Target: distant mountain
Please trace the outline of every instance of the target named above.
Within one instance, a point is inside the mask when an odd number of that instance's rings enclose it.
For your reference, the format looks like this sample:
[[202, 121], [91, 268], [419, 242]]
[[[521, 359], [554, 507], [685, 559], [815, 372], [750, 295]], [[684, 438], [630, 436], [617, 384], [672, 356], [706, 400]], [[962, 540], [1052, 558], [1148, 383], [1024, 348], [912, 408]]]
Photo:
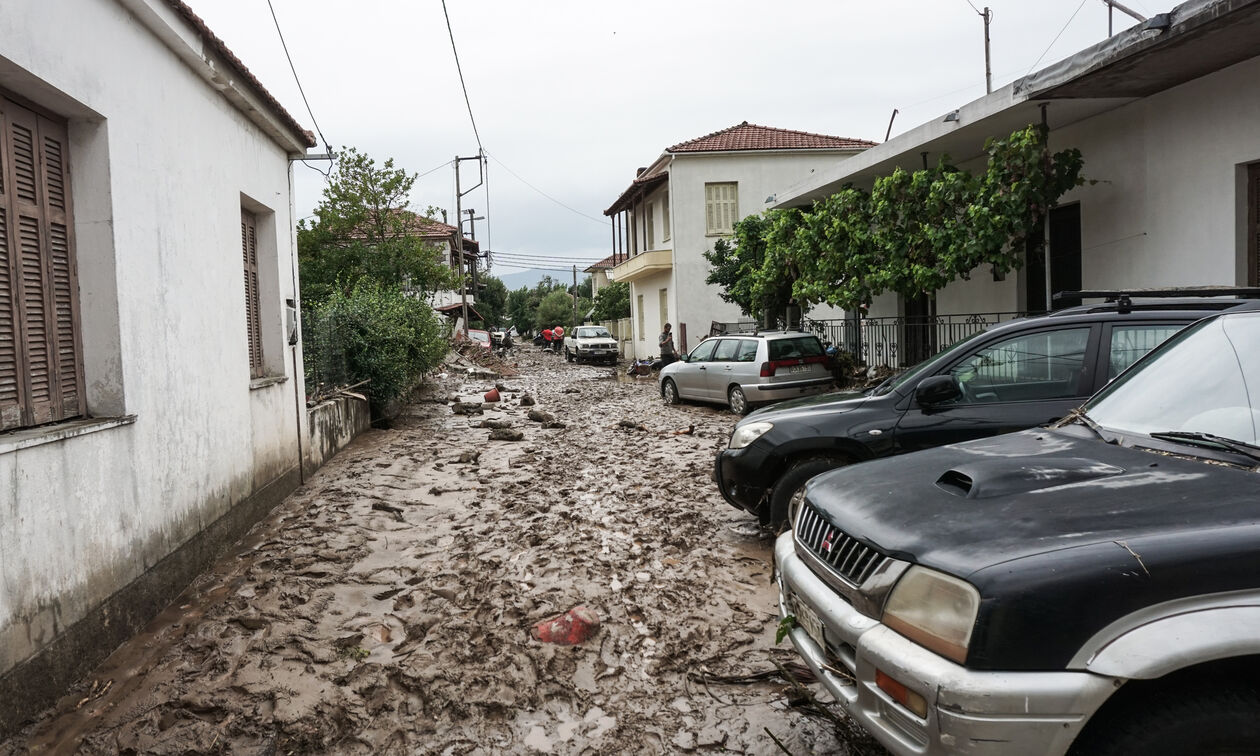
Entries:
[[[571, 281], [571, 275], [567, 278], [563, 274], [542, 270], [531, 269], [523, 271], [501, 274], [494, 270], [490, 273], [499, 277], [509, 291], [517, 290], [523, 287], [532, 288], [538, 284], [544, 276], [550, 275], [554, 279], [566, 282]], [[579, 271], [578, 278], [580, 282], [587, 274]]]

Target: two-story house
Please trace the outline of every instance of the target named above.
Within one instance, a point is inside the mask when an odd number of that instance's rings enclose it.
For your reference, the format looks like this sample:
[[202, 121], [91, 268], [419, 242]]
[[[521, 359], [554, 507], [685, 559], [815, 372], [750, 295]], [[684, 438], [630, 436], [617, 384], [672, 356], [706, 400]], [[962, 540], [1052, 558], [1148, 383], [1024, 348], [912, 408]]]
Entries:
[[703, 254], [719, 239], [730, 236], [738, 219], [763, 211], [777, 189], [800, 182], [814, 172], [841, 163], [875, 145], [869, 141], [760, 126], [744, 123], [669, 147], [649, 166], [640, 170], [630, 185], [605, 212], [613, 221], [613, 265], [607, 278], [630, 283], [633, 355], [642, 358], [658, 354], [657, 336], [666, 322], [673, 324], [676, 345], [684, 351], [709, 333], [714, 324], [744, 320], [736, 305], [722, 301], [717, 288], [704, 282], [711, 269]]

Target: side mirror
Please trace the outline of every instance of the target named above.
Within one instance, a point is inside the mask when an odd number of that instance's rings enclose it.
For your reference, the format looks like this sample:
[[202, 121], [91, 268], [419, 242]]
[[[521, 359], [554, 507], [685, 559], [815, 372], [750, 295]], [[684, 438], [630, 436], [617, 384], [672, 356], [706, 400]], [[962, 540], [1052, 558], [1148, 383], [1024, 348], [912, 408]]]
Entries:
[[957, 381], [952, 375], [938, 375], [926, 378], [919, 383], [915, 391], [915, 399], [922, 406], [930, 406], [954, 400], [960, 397], [962, 393]]
[[685, 353], [678, 355], [678, 360], [685, 363], [689, 361], [689, 355]]

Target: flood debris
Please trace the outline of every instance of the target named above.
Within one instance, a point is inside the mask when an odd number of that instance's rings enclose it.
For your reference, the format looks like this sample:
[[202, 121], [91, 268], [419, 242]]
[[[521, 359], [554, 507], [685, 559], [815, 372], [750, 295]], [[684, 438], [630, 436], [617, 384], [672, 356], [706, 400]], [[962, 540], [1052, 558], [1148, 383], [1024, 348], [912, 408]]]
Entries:
[[494, 419], [484, 419], [478, 425], [477, 427], [491, 429], [505, 429], [513, 427], [511, 420]]
[[493, 388], [483, 394], [483, 398], [486, 403], [496, 403], [500, 401], [500, 393], [497, 388]]
[[489, 435], [489, 440], [496, 440], [517, 442], [524, 440], [525, 435], [524, 432], [518, 429], [513, 429], [509, 427], [497, 427], [492, 429]]
[[482, 414], [484, 410], [483, 404], [474, 402], [466, 402], [460, 401], [452, 405], [452, 411], [456, 414], [470, 415], [477, 414]]
[[542, 423], [554, 422], [556, 420], [555, 416], [548, 412], [537, 409], [532, 409], [527, 414], [527, 418], [531, 421]]
[[541, 642], [562, 645], [575, 645], [584, 642], [598, 630], [600, 622], [597, 612], [584, 606], [576, 606], [563, 614], [538, 623], [533, 627], [533, 637]]
[[529, 393], [525, 393], [519, 398], [518, 402], [519, 406], [525, 407], [526, 406], [531, 406], [535, 405], [536, 401]]

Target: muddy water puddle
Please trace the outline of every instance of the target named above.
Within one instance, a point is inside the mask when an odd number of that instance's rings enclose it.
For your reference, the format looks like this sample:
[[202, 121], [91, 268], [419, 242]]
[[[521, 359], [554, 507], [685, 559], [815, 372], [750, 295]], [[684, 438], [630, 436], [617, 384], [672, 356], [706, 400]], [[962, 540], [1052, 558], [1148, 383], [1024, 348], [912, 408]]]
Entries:
[[[735, 417], [717, 408], [662, 405], [653, 379], [623, 377], [622, 370], [569, 364], [525, 347], [515, 359], [519, 375], [501, 380], [503, 401], [473, 415], [455, 414], [438, 397], [478, 403], [495, 379], [450, 377], [391, 424], [360, 437], [289, 498], [146, 629], [19, 735], [0, 745], [0, 753], [558, 753], [780, 752], [766, 728], [794, 753], [850, 753], [834, 724], [788, 704], [791, 685], [776, 677], [733, 686], [717, 679], [769, 670], [795, 655], [775, 643], [776, 595], [770, 580], [771, 539], [721, 499], [709, 478], [715, 452], [725, 444]], [[546, 645], [531, 638], [531, 626], [580, 605], [593, 609], [602, 621], [594, 636], [577, 646]], [[482, 420], [497, 420], [525, 433], [522, 441], [491, 441]], [[530, 409], [550, 413], [553, 423], [529, 420]]]

